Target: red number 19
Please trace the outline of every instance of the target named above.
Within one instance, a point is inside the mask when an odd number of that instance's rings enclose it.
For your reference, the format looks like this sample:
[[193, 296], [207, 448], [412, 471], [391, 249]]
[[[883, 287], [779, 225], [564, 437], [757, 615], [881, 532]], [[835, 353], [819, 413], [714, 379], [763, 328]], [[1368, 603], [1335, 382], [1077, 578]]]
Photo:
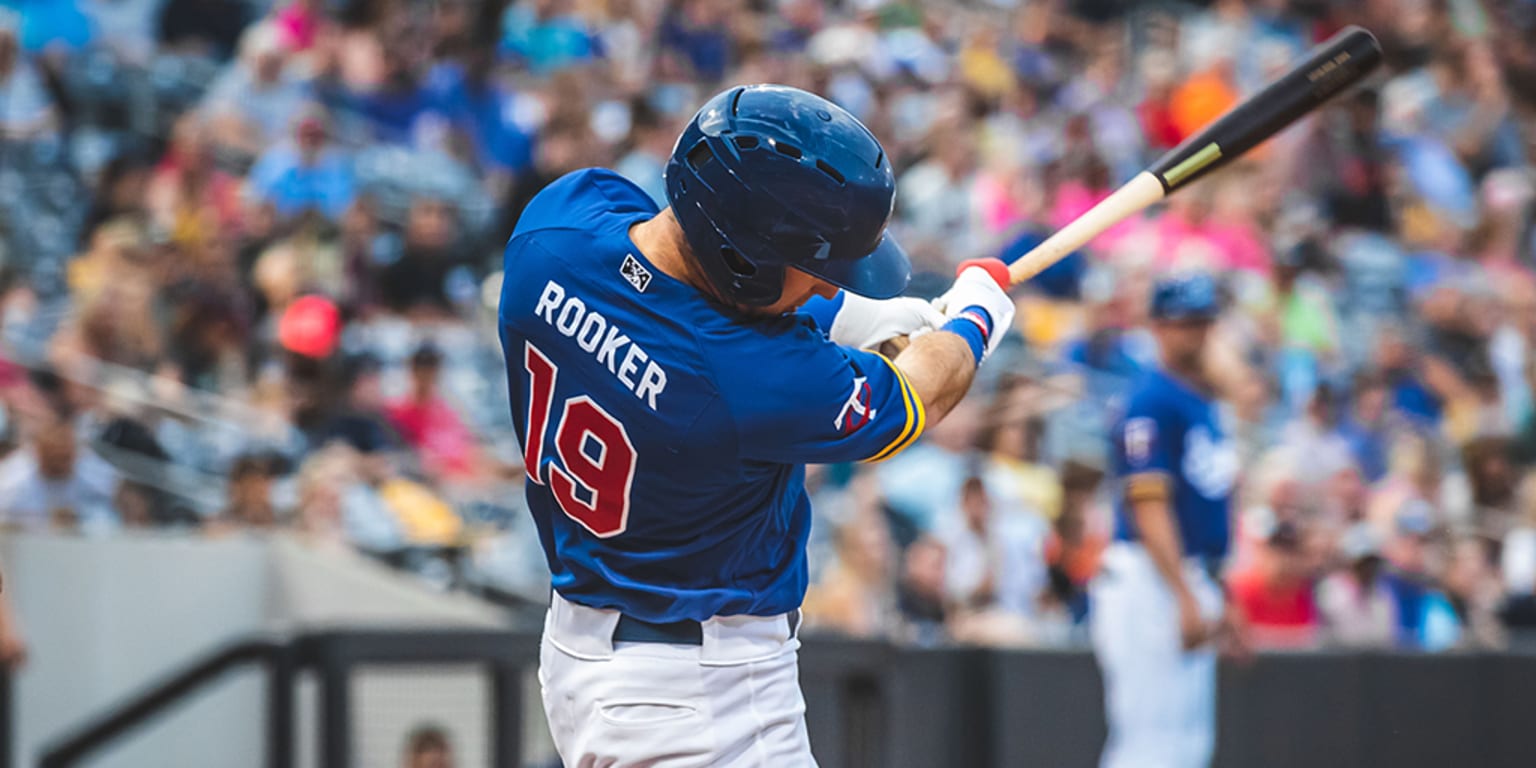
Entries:
[[[547, 482], [544, 476], [544, 446], [558, 369], [551, 360], [530, 343], [525, 342], [524, 366], [530, 377], [528, 400], [528, 433], [524, 437], [524, 459], [530, 481], [548, 486], [564, 512], [596, 536], [607, 539], [626, 530], [637, 457], [625, 427], [586, 394], [565, 399], [554, 438], [557, 461], [549, 461]], [[595, 455], [588, 450], [589, 443], [595, 450]]]

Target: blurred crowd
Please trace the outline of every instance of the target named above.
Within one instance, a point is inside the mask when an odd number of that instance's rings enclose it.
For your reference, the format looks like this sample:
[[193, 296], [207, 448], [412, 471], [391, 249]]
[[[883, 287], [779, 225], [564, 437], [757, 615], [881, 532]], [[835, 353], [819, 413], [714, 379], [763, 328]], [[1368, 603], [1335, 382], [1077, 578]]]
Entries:
[[988, 365], [974, 394], [912, 449], [884, 464], [811, 468], [815, 511], [808, 622], [824, 630], [926, 643], [1060, 644], [1081, 641], [1086, 589], [1109, 531], [1106, 434], [1125, 387], [1156, 360], [1143, 320], [1150, 276], [1172, 269], [1217, 271], [1228, 293], [1209, 361], [1246, 466], [1229, 585], [1265, 647], [1498, 647], [1512, 628], [1536, 622], [1536, 227], [1536, 3], [1531, 0], [1220, 0], [1194, 3], [1075, 0], [0, 0], [0, 437], [0, 523], [14, 529], [112, 533], [156, 526], [219, 536], [284, 531], [327, 547], [377, 556], [431, 580], [537, 606], [548, 576], [526, 515], [494, 321], [501, 250], [524, 204], [550, 180], [584, 165], [613, 166], [664, 203], [660, 174], [677, 133], [703, 99], [732, 82], [782, 82], [823, 93], [865, 121], [883, 142], [899, 174], [893, 230], [915, 257], [914, 295], [937, 295], [964, 258], [1019, 255], [1349, 22], [1371, 28], [1386, 49], [1385, 72], [1228, 169], [1102, 236], [1021, 291], [1018, 336]]

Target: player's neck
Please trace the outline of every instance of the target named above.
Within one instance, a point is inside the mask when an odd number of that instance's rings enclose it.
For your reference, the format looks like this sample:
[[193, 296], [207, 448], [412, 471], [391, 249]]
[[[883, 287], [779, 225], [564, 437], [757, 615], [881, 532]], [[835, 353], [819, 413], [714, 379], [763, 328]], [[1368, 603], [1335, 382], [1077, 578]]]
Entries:
[[1177, 365], [1166, 359], [1162, 362], [1164, 370], [1168, 375], [1201, 394], [1209, 397], [1215, 390], [1201, 365]]
[[660, 212], [657, 216], [632, 226], [629, 232], [630, 238], [648, 261], [663, 273], [708, 295], [713, 296], [713, 289], [708, 280], [689, 256], [686, 238], [670, 207]]

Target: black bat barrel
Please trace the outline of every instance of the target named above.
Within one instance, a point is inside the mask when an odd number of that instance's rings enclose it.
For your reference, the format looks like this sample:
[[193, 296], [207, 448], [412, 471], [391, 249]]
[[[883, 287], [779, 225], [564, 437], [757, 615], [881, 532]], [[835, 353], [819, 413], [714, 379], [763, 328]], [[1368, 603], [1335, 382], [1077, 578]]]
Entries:
[[1350, 25], [1312, 51], [1306, 59], [1258, 93], [1248, 98], [1156, 161], [1148, 170], [1156, 176], [1168, 194], [1238, 157], [1339, 93], [1362, 80], [1381, 62], [1382, 51], [1375, 37], [1368, 30]]

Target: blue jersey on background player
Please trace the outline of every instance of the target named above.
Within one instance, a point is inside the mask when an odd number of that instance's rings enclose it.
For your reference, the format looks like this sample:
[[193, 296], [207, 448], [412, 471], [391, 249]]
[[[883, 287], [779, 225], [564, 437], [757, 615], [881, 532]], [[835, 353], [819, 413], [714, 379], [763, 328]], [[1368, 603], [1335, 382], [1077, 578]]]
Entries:
[[923, 410], [899, 371], [885, 357], [834, 345], [806, 315], [788, 315], [744, 323], [650, 264], [629, 239], [630, 226], [657, 215], [656, 206], [638, 186], [609, 171], [590, 168], [561, 178], [538, 195], [524, 212], [506, 252], [500, 319], [516, 425], [526, 442], [527, 494], [558, 593], [585, 606], [616, 609], [648, 621], [701, 620], [717, 615], [784, 613], [800, 606], [807, 584], [805, 548], [811, 517], [801, 462], [839, 462], [885, 458], [912, 442], [922, 430]]
[[1177, 523], [1184, 555], [1219, 561], [1227, 555], [1231, 536], [1229, 505], [1239, 463], [1220, 426], [1216, 404], [1209, 397], [1161, 368], [1142, 375], [1134, 386], [1123, 418], [1117, 427], [1114, 454], [1116, 475], [1126, 483], [1125, 492], [1116, 495], [1115, 539], [1135, 542], [1138, 537], [1128, 506], [1138, 495], [1145, 480], [1167, 485], [1165, 491]]
[[1150, 311], [1162, 366], [1138, 378], [1127, 397], [1125, 412], [1112, 432], [1116, 519], [1115, 537], [1090, 588], [1090, 634], [1104, 684], [1108, 736], [1099, 768], [1197, 767], [1209, 765], [1215, 744], [1216, 652], [1211, 640], [1240, 643], [1233, 616], [1224, 616], [1219, 571], [1231, 538], [1230, 503], [1239, 468], [1237, 454], [1223, 433], [1205, 372], [1204, 351], [1219, 305], [1215, 281], [1206, 274], [1166, 277], [1154, 285]]

